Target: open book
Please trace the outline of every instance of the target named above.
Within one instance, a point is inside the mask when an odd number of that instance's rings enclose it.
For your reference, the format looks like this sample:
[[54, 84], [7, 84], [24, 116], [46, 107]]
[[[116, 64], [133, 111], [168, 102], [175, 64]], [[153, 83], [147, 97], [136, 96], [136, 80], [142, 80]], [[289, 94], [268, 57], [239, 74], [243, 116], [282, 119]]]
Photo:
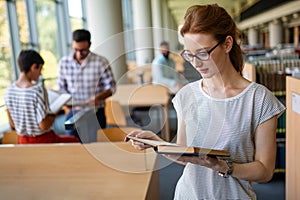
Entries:
[[168, 143], [170, 142], [151, 140], [147, 139], [143, 139], [131, 136], [127, 136], [127, 138], [136, 141], [152, 146], [157, 153], [162, 154], [174, 154], [188, 156], [203, 156], [205, 155], [213, 157], [229, 157], [230, 155], [228, 151], [205, 148], [193, 147], [181, 146], [174, 143]]
[[60, 93], [56, 91], [48, 89], [47, 89], [49, 105], [50, 109], [50, 113], [53, 114], [57, 114], [66, 103], [70, 101], [71, 97], [71, 95], [67, 93]]

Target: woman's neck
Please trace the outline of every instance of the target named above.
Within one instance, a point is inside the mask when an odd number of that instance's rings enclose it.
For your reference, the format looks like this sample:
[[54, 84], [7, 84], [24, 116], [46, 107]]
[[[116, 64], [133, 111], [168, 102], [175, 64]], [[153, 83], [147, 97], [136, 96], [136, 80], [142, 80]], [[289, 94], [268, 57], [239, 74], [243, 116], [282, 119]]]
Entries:
[[[204, 79], [203, 82], [202, 87], [205, 92], [211, 96], [217, 98], [227, 98], [232, 97], [238, 94], [244, 90], [250, 83], [250, 82], [245, 79], [233, 68], [228, 68], [230, 69], [224, 72], [221, 72], [208, 79]], [[229, 70], [232, 69], [234, 70]]]

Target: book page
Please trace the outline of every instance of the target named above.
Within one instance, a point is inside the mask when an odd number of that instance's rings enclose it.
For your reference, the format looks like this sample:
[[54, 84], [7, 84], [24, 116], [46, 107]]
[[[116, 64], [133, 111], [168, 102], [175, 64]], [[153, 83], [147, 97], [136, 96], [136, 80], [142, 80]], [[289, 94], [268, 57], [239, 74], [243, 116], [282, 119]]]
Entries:
[[56, 99], [60, 96], [60, 93], [56, 91], [49, 89], [47, 89], [48, 99], [49, 104], [52, 104], [55, 100]]
[[163, 141], [159, 141], [147, 139], [144, 139], [131, 136], [127, 136], [127, 138], [140, 142], [146, 144], [150, 145], [154, 147], [159, 146], [178, 146], [177, 144], [173, 143], [171, 143]]
[[48, 94], [48, 98], [50, 110], [50, 112], [54, 114], [59, 112], [64, 105], [71, 99], [71, 95], [67, 93], [65, 93], [61, 94], [55, 91], [51, 90], [47, 90]]

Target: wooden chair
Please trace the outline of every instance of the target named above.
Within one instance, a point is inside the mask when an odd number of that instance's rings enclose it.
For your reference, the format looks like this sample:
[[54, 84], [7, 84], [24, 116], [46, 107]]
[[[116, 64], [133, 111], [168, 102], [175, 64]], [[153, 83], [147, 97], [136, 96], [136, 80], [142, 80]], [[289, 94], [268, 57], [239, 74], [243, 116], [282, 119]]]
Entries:
[[13, 131], [5, 132], [3, 133], [2, 144], [18, 144], [18, 136], [16, 132], [17, 131], [11, 130]]
[[97, 141], [100, 142], [109, 142], [107, 141], [113, 142], [117, 142], [124, 141], [125, 136], [129, 133], [134, 130], [141, 130], [141, 129], [133, 127], [117, 127], [115, 128], [111, 128], [99, 129], [97, 132]]
[[152, 81], [152, 68], [151, 64], [147, 64], [149, 65], [141, 66], [129, 66], [126, 74], [128, 79], [130, 83], [136, 84], [147, 83], [151, 83]]
[[117, 100], [112, 100], [111, 98], [107, 98], [109, 99], [106, 99], [106, 103], [105, 110], [107, 125], [114, 126], [127, 126], [126, 116], [123, 110], [121, 105], [120, 104]]

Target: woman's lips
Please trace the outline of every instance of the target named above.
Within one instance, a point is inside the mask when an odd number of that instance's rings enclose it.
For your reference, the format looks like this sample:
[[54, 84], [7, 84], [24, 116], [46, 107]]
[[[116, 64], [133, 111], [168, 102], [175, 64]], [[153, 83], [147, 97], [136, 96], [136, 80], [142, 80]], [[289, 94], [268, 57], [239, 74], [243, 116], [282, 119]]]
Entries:
[[201, 73], [203, 74], [207, 73], [208, 69], [209, 68], [201, 69], [198, 68], [197, 70]]

